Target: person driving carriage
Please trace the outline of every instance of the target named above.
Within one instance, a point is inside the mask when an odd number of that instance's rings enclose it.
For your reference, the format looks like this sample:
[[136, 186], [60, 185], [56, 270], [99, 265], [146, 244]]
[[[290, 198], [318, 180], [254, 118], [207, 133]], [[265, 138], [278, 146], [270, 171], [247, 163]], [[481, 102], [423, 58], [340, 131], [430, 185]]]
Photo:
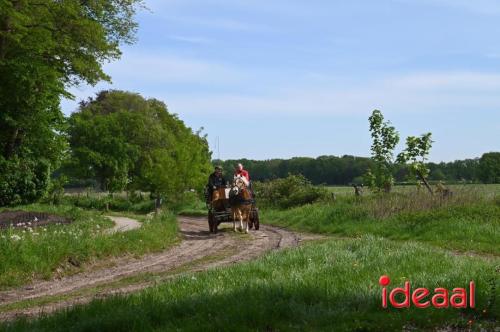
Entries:
[[214, 190], [219, 188], [222, 187], [226, 187], [227, 183], [226, 179], [223, 175], [221, 166], [215, 166], [215, 168], [214, 172], [210, 175], [208, 180], [207, 189], [208, 195], [207, 200], [211, 198]]
[[252, 183], [250, 180], [250, 176], [248, 171], [244, 169], [243, 165], [240, 163], [238, 163], [235, 170], [234, 175], [235, 177], [239, 175], [239, 176], [244, 177], [248, 180], [249, 184], [248, 188], [253, 199], [255, 199], [255, 194], [253, 188]]
[[238, 163], [234, 173], [234, 176], [238, 176], [239, 175], [246, 178], [249, 182], [250, 181], [250, 177], [248, 171], [244, 169], [243, 165], [240, 163]]

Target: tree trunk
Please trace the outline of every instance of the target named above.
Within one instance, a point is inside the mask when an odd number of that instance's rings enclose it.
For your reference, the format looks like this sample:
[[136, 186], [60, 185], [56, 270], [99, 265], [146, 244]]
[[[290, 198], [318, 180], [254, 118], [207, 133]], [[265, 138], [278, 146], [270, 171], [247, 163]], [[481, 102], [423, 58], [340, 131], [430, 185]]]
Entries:
[[431, 195], [435, 194], [434, 193], [427, 180], [423, 175], [421, 172], [417, 172], [417, 173], [419, 177], [422, 181], [428, 190]]

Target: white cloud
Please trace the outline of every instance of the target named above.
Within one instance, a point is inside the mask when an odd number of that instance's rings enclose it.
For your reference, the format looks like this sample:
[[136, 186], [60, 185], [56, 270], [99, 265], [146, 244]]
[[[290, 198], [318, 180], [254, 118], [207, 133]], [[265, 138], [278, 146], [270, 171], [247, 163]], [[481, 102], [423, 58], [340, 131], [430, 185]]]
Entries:
[[172, 110], [179, 113], [199, 114], [203, 113], [236, 114], [240, 113], [245, 114], [263, 115], [268, 113], [285, 114], [350, 114], [354, 113], [365, 114], [375, 108], [379, 108], [394, 113], [402, 113], [406, 112], [421, 113], [465, 111], [475, 111], [500, 109], [500, 74], [490, 74], [467, 72], [440, 72], [438, 73], [419, 73], [386, 78], [379, 80], [373, 80], [369, 83], [341, 88], [321, 86], [290, 86], [279, 90], [269, 91], [266, 95], [238, 94], [192, 94], [163, 96], [168, 100]]

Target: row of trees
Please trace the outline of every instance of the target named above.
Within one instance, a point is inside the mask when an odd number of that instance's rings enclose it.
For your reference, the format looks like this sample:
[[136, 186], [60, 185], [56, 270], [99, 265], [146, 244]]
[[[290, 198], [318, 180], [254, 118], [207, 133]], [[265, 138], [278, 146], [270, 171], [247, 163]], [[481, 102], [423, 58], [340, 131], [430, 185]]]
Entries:
[[[368, 169], [373, 168], [374, 164], [371, 158], [345, 155], [346, 156], [321, 156], [316, 158], [300, 157], [288, 159], [253, 160], [245, 159], [221, 160], [214, 160], [213, 164], [221, 164], [226, 172], [232, 172], [236, 164], [241, 162], [250, 173], [254, 180], [263, 181], [280, 178], [285, 178], [289, 174], [302, 174], [314, 184], [343, 185], [360, 184], [365, 182], [364, 176]], [[437, 163], [429, 162], [424, 163], [429, 170], [428, 180], [433, 181], [443, 181], [447, 183], [473, 182], [494, 183], [500, 183], [500, 152], [484, 153], [480, 158]], [[394, 163], [391, 171], [395, 182], [399, 183], [408, 181], [410, 170], [408, 165]]]

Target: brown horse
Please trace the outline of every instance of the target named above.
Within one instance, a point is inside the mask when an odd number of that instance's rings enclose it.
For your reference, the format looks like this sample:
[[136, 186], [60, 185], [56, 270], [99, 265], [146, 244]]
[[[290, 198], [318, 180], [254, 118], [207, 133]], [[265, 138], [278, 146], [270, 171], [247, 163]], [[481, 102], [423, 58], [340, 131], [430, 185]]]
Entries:
[[[231, 204], [231, 209], [233, 220], [233, 230], [236, 231], [236, 221], [239, 220], [240, 222], [240, 229], [245, 231], [246, 234], [249, 231], [250, 215], [252, 205], [251, 203], [252, 197], [248, 188], [249, 184], [245, 177], [237, 176], [234, 179], [233, 185], [231, 189], [231, 194], [229, 195], [233, 197]], [[245, 228], [243, 228], [243, 220], [245, 223]]]

